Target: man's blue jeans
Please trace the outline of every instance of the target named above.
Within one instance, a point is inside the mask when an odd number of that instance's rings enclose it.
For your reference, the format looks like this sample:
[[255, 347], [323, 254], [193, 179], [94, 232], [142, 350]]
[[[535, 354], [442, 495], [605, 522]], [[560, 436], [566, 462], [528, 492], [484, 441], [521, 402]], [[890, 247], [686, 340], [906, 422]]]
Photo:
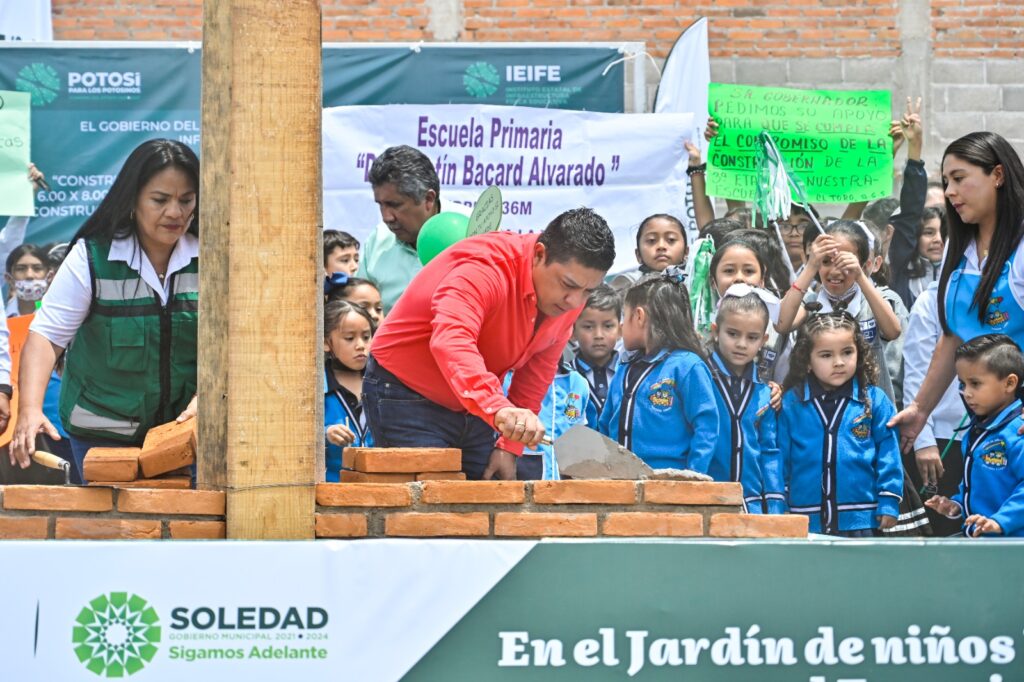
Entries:
[[471, 481], [481, 479], [495, 444], [496, 432], [479, 417], [463, 412], [455, 412], [429, 400], [409, 388], [390, 372], [379, 365], [371, 356], [366, 367], [363, 380], [363, 407], [376, 447], [437, 447], [458, 448], [462, 450], [462, 470]]

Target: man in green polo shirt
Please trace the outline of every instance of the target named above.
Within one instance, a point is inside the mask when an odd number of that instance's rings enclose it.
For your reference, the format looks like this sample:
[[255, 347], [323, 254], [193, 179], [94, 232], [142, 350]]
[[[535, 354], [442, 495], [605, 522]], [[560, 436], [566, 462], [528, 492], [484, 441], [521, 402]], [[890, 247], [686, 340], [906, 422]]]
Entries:
[[[399, 297], [422, 267], [416, 251], [416, 240], [423, 224], [431, 217], [442, 211], [439, 181], [433, 164], [421, 151], [408, 146], [403, 145], [387, 148], [372, 164], [369, 175], [375, 201], [380, 209], [382, 221], [369, 236], [364, 245], [357, 276], [368, 279], [380, 290], [385, 315], [389, 312]], [[470, 215], [470, 208], [455, 202], [447, 202], [442, 210]]]

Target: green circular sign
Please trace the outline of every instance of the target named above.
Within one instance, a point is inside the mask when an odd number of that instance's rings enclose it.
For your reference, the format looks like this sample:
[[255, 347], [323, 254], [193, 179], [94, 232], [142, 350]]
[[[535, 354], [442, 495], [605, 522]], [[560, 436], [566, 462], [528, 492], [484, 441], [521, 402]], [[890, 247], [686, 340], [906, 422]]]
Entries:
[[154, 658], [161, 638], [161, 630], [157, 613], [145, 600], [136, 595], [123, 592], [114, 592], [94, 599], [79, 612], [72, 634], [72, 641], [76, 655], [86, 668], [99, 676], [118, 677], [135, 674]]
[[57, 97], [60, 91], [60, 80], [56, 71], [51, 66], [41, 63], [33, 63], [22, 68], [18, 73], [15, 86], [17, 90], [31, 94], [31, 105], [36, 106], [41, 106], [52, 103]]
[[478, 99], [482, 99], [492, 95], [496, 92], [500, 83], [500, 74], [494, 66], [486, 62], [476, 62], [467, 67], [463, 76], [463, 83], [469, 95]]

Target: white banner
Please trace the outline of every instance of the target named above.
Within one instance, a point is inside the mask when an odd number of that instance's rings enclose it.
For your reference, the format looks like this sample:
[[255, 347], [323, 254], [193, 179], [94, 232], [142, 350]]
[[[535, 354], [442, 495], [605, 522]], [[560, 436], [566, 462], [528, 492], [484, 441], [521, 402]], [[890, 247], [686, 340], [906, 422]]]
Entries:
[[373, 159], [388, 147], [403, 144], [418, 148], [433, 161], [441, 183], [441, 200], [471, 204], [488, 185], [500, 186], [504, 201], [503, 230], [540, 231], [562, 211], [583, 206], [591, 207], [606, 219], [616, 235], [617, 257], [613, 273], [635, 267], [635, 229], [646, 216], [665, 212], [683, 218], [687, 157], [682, 141], [693, 136], [693, 114], [608, 114], [536, 108], [459, 105], [390, 105], [328, 108], [323, 115], [324, 193], [324, 227], [345, 230], [362, 240], [381, 219], [366, 176]]
[[536, 542], [376, 540], [369, 542], [306, 542], [282, 543], [210, 542], [5, 542], [0, 545], [0, 564], [18, 571], [17, 586], [5, 588], [0, 606], [0, 633], [3, 637], [3, 680], [95, 680], [104, 677], [129, 677], [150, 682], [187, 680], [194, 682], [308, 680], [373, 682], [398, 680], [528, 553]]
[[0, 41], [53, 41], [53, 34], [51, 8], [51, 0], [0, 0]]

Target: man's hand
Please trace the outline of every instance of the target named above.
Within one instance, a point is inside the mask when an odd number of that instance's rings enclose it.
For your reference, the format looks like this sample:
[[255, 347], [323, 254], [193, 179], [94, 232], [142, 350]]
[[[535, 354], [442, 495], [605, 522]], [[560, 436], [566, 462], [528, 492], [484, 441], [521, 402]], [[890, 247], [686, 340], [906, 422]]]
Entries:
[[955, 519], [961, 515], [961, 508], [955, 503], [950, 500], [946, 497], [941, 495], [935, 495], [924, 502], [925, 506], [949, 518]]
[[197, 416], [198, 406], [197, 395], [194, 395], [193, 397], [182, 413], [176, 418], [176, 422], [180, 423], [196, 417]]
[[532, 449], [537, 447], [545, 434], [545, 428], [538, 417], [530, 410], [512, 407], [507, 407], [499, 410], [495, 416], [494, 425], [503, 437], [509, 440], [523, 444]]
[[487, 466], [482, 476], [482, 480], [516, 480], [516, 463], [517, 459], [516, 455], [500, 448], [495, 448], [492, 452]]
[[934, 489], [938, 484], [944, 473], [944, 468], [939, 450], [936, 446], [931, 446], [915, 451], [916, 464], [922, 479], [923, 484], [927, 487]]
[[914, 443], [926, 424], [928, 415], [921, 410], [916, 401], [911, 401], [905, 408], [894, 416], [887, 424], [888, 428], [899, 427], [901, 435], [900, 448], [902, 452], [911, 452]]

